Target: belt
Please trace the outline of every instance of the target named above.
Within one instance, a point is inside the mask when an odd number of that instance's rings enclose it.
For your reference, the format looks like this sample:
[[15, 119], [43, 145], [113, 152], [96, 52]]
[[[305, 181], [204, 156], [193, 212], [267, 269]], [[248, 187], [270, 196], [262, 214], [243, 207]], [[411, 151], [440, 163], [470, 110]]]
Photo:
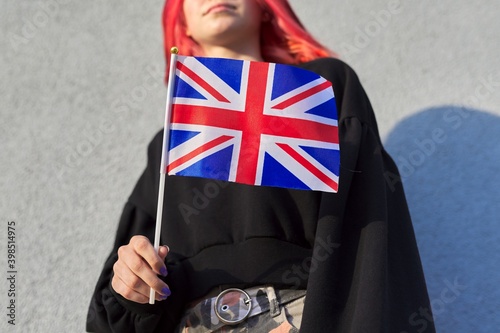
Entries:
[[280, 306], [306, 295], [306, 290], [282, 289], [276, 289], [272, 286], [260, 286], [249, 288], [244, 290], [235, 288], [230, 288], [220, 292], [217, 296], [205, 299], [197, 303], [190, 308], [180, 323], [189, 327], [192, 323], [200, 323], [210, 331], [214, 330], [227, 325], [236, 325], [251, 317], [270, 311], [270, 315], [274, 317], [280, 314]]

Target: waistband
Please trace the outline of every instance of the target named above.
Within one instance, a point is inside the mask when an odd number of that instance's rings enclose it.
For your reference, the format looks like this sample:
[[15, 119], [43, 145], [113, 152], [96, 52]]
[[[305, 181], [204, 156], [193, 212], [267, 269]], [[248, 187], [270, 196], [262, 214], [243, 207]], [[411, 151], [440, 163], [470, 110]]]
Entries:
[[277, 316], [281, 313], [280, 306], [302, 297], [306, 295], [306, 290], [284, 289], [275, 289], [272, 285], [252, 287], [244, 290], [235, 288], [231, 288], [224, 290], [214, 297], [207, 298], [198, 302], [188, 309], [185, 315], [181, 321], [181, 327], [190, 327], [194, 324], [201, 324], [209, 332], [227, 325], [236, 325], [251, 317], [270, 311], [271, 318]]

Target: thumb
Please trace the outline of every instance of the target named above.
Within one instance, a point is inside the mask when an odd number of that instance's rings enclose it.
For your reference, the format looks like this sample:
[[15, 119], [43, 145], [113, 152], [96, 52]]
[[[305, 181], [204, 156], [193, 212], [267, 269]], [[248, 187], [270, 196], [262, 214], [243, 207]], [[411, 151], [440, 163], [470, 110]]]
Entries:
[[161, 246], [160, 246], [158, 250], [158, 255], [163, 262], [164, 267], [163, 265], [162, 269], [161, 267], [159, 273], [163, 276], [167, 276], [168, 274], [167, 267], [166, 269], [165, 263], [165, 259], [169, 251], [169, 247], [165, 245]]
[[166, 260], [165, 259], [168, 254], [170, 250], [168, 246], [166, 245], [162, 245], [164, 246], [160, 246], [158, 250], [158, 254], [162, 260]]

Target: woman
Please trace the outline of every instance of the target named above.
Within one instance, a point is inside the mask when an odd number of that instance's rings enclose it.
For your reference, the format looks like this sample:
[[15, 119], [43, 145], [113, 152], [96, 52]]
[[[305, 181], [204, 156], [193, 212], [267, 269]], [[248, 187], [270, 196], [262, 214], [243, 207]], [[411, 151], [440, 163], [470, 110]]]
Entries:
[[[373, 112], [369, 102], [354, 72], [344, 62], [328, 57], [333, 55], [307, 33], [285, 0], [167, 0], [164, 12], [165, 47], [178, 46], [183, 55], [218, 57], [294, 64], [323, 76], [333, 83], [339, 117], [341, 157], [340, 188], [337, 194], [252, 186], [186, 177], [168, 177], [164, 203], [165, 211], [161, 239], [165, 245], [156, 253], [151, 244], [154, 231], [162, 139], [160, 132], [149, 145], [147, 167], [124, 208], [113, 250], [100, 277], [90, 306], [87, 329], [91, 332], [297, 332], [299, 328], [304, 332], [435, 332], [423, 275], [403, 191], [396, 167], [381, 145]], [[156, 291], [156, 304], [148, 305], [150, 287]]]

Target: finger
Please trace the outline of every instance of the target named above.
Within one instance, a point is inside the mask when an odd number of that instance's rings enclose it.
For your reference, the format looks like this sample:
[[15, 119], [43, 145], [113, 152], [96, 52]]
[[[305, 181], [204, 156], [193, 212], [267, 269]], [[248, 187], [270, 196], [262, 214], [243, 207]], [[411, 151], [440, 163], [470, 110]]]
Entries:
[[[137, 303], [144, 304], [149, 303], [149, 295], [147, 296], [143, 295], [143, 294], [129, 288], [124, 283], [119, 277], [114, 277], [111, 284], [113, 289], [118, 293], [128, 300], [133, 301]], [[155, 293], [155, 301], [162, 301], [167, 300], [168, 296]]]
[[[150, 288], [152, 288], [164, 298], [170, 296], [170, 290], [167, 284], [157, 277], [155, 273], [149, 269], [149, 272], [152, 282], [148, 283], [145, 279], [136, 273], [131, 270], [124, 261], [119, 260], [115, 263], [114, 267], [115, 277], [121, 280], [123, 284], [122, 289], [125, 287], [149, 299]], [[129, 290], [122, 290], [128, 294]]]
[[162, 280], [158, 278], [157, 273], [153, 271], [145, 261], [135, 252], [129, 249], [124, 249], [123, 260], [118, 260], [116, 264], [116, 270], [120, 273], [118, 273], [123, 282], [132, 289], [149, 296], [149, 288], [153, 288], [157, 292], [167, 296], [170, 292], [167, 285]]
[[153, 246], [150, 242], [149, 239], [143, 236], [134, 236], [130, 242], [134, 249], [144, 260], [157, 274], [166, 275], [167, 271], [166, 272], [166, 267], [164, 261], [158, 254], [155, 250]]
[[112, 280], [111, 283], [113, 290], [125, 298], [125, 299], [139, 303], [144, 304], [149, 302], [149, 298], [142, 294], [128, 287], [119, 277], [115, 275]]

